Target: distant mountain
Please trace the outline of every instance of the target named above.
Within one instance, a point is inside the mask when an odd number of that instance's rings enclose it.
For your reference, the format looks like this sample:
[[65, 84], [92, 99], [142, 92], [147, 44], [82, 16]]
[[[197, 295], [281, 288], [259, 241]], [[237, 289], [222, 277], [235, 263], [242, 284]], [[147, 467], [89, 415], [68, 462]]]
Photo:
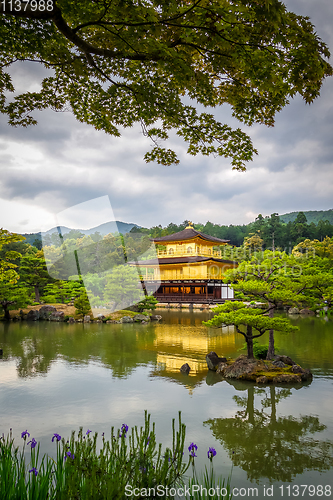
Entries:
[[118, 233], [125, 234], [129, 232], [134, 227], [141, 227], [137, 225], [132, 223], [126, 223], [119, 221], [109, 221], [111, 222], [104, 223], [98, 226], [89, 229], [69, 228], [65, 226], [61, 226], [52, 228], [47, 231], [42, 233], [44, 235], [50, 235], [54, 233], [58, 233], [59, 228], [63, 236], [73, 230], [78, 231], [86, 235], [90, 235], [97, 232], [104, 236], [111, 233]]
[[141, 228], [137, 224], [131, 223], [127, 223], [119, 221], [111, 221], [89, 229], [85, 229], [69, 228], [65, 226], [61, 226], [52, 228], [44, 232], [32, 233], [27, 233], [22, 235], [26, 238], [26, 243], [33, 244], [36, 239], [41, 240], [42, 236], [49, 235], [57, 233], [59, 229], [63, 236], [71, 231], [77, 231], [86, 235], [90, 235], [98, 231], [102, 236], [112, 233], [118, 233], [125, 234], [129, 232], [134, 227]]
[[[324, 221], [328, 220], [332, 225], [333, 223], [333, 209], [328, 209], [330, 210], [322, 211], [303, 211], [307, 219], [309, 225], [312, 221], [313, 222], [317, 225], [320, 220]], [[298, 210], [297, 212], [293, 212], [281, 215], [280, 216], [280, 220], [285, 223], [292, 222], [296, 219], [299, 212]]]

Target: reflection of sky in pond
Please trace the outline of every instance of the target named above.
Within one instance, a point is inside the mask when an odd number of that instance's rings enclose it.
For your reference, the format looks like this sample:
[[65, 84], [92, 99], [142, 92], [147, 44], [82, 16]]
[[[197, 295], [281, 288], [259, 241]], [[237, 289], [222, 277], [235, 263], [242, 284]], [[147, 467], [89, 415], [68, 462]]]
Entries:
[[[4, 349], [4, 357], [0, 364], [0, 432], [7, 432], [11, 426], [18, 441], [20, 432], [26, 429], [42, 444], [42, 450], [51, 453], [55, 448], [50, 441], [54, 431], [68, 437], [71, 431], [82, 426], [107, 435], [111, 426], [119, 427], [124, 423], [130, 426], [143, 423], [146, 408], [156, 423], [158, 438], [164, 444], [170, 444], [172, 418], [178, 418], [178, 411], [182, 410], [182, 418], [187, 427], [187, 441], [198, 444], [198, 468], [208, 465], [207, 452], [209, 446], [214, 446], [219, 453], [214, 460], [217, 472], [228, 474], [232, 465], [228, 453], [214, 436], [209, 426], [202, 423], [215, 419], [233, 419], [241, 409], [234, 396], [247, 398], [248, 386], [234, 387], [201, 367], [208, 350], [215, 350], [220, 354], [237, 355], [243, 341], [233, 332], [208, 331], [199, 324], [203, 318], [200, 314], [193, 318], [188, 314], [184, 315], [185, 322], [179, 326], [179, 315], [167, 315], [168, 321], [157, 325], [89, 325], [82, 330], [82, 325], [41, 324], [37, 325], [11, 325], [5, 335], [0, 329], [0, 344]], [[316, 376], [310, 385], [291, 389], [291, 395], [279, 401], [276, 407], [277, 418], [292, 416], [296, 420], [304, 416], [318, 416], [320, 424], [327, 427], [309, 437], [320, 441], [333, 439], [332, 396], [332, 347], [331, 343], [332, 323], [323, 328], [319, 322], [305, 322], [301, 343], [298, 338], [283, 337], [283, 352], [291, 353], [297, 360], [309, 362], [314, 339], [312, 331], [314, 323], [322, 335], [316, 338], [317, 350], [313, 350], [313, 364], [316, 368]], [[332, 481], [332, 473], [309, 470], [297, 478], [297, 482]], [[179, 374], [177, 364], [185, 360], [197, 361], [196, 368], [190, 377]], [[233, 480], [239, 485], [248, 485], [246, 472], [239, 467], [233, 467]], [[255, 394], [253, 407], [261, 412], [264, 394]], [[325, 353], [321, 370], [319, 356]], [[35, 372], [40, 366], [44, 373]]]

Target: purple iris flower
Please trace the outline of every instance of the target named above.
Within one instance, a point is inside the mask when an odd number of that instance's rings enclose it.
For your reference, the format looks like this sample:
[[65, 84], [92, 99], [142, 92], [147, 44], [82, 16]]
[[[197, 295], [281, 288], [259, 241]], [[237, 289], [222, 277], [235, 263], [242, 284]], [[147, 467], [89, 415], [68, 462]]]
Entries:
[[216, 451], [213, 447], [209, 447], [209, 452], [208, 450], [207, 454], [208, 457], [211, 461], [213, 457], [216, 456], [217, 452]]
[[190, 456], [194, 457], [198, 457], [197, 456], [195, 453], [195, 452], [198, 448], [197, 445], [192, 442], [188, 448], [189, 453], [190, 451]]
[[28, 471], [30, 472], [28, 473], [33, 473], [36, 477], [38, 473], [38, 470], [34, 467]]
[[30, 433], [26, 430], [21, 433], [21, 438], [26, 438], [26, 436], [30, 437]]
[[52, 443], [54, 440], [55, 438], [58, 442], [59, 441], [61, 440], [61, 436], [59, 434], [55, 433], [54, 434], [52, 438]]
[[124, 423], [121, 427], [121, 431], [123, 432], [118, 435], [120, 436], [118, 437], [122, 437], [122, 434], [123, 433], [125, 438], [126, 436], [127, 431], [128, 433], [128, 426], [125, 424]]
[[65, 454], [64, 459], [66, 460], [68, 458], [74, 459], [74, 454], [73, 454], [69, 451], [68, 450]]
[[31, 438], [33, 439], [26, 444], [30, 444], [31, 442], [31, 447], [32, 449], [36, 447], [37, 443], [38, 442], [34, 439], [36, 438]]
[[88, 429], [86, 433], [86, 435], [89, 435], [92, 431]]

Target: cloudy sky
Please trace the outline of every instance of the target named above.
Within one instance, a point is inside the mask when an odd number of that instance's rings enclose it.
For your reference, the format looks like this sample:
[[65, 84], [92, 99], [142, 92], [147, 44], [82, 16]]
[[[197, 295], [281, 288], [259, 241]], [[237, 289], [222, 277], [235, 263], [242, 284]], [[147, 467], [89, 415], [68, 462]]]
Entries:
[[[325, 210], [333, 207], [333, 77], [324, 82], [320, 97], [309, 107], [298, 97], [278, 115], [274, 129], [257, 125], [248, 130], [259, 153], [244, 173], [232, 171], [228, 160], [187, 156], [184, 146], [178, 140], [173, 143], [181, 161], [179, 165], [168, 167], [145, 163], [142, 158], [150, 146], [149, 140], [143, 137], [139, 126], [125, 132], [122, 138], [113, 138], [86, 125], [78, 123], [70, 113], [55, 113], [51, 111], [37, 112], [38, 126], [28, 128], [8, 127], [6, 117], [0, 116], [0, 227], [19, 232], [34, 232], [52, 227], [57, 223], [83, 228], [94, 227], [113, 218], [147, 227], [172, 222], [179, 223], [186, 219], [204, 223], [208, 220], [221, 224], [242, 224], [251, 221], [260, 213], [267, 215], [276, 212], [280, 214], [302, 210]], [[329, 46], [333, 54], [333, 0], [287, 0], [288, 9], [304, 15], [309, 15], [319, 35]], [[37, 84], [45, 71], [36, 64], [24, 64], [13, 68], [12, 75], [17, 90], [37, 90]], [[240, 126], [231, 116], [229, 109], [223, 107], [215, 112], [217, 118], [231, 125]]]

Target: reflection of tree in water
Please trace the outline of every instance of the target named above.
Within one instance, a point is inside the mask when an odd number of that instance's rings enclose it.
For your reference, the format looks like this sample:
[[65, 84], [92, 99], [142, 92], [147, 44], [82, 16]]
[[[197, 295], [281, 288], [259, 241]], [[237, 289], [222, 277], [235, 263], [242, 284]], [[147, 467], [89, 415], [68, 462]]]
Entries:
[[[219, 418], [207, 420], [204, 424], [209, 425], [215, 438], [219, 440], [229, 452], [230, 457], [235, 465], [239, 466], [247, 472], [248, 479], [258, 482], [261, 477], [266, 477], [271, 481], [278, 481], [291, 482], [296, 474], [300, 474], [307, 470], [326, 471], [333, 465], [332, 453], [333, 449], [333, 443], [329, 441], [321, 441], [310, 435], [324, 430], [326, 426], [320, 423], [317, 416], [302, 416], [298, 418], [291, 416], [277, 416], [276, 407], [281, 399], [288, 397], [292, 392], [288, 389], [278, 389], [271, 385], [268, 395], [264, 389], [257, 389], [253, 385], [248, 389], [248, 397], [234, 396], [236, 403], [245, 409], [238, 410], [234, 418]], [[254, 402], [255, 394], [263, 395], [261, 410], [255, 409]]]
[[40, 342], [35, 338], [31, 339], [26, 339], [22, 342], [21, 347], [21, 354], [18, 358], [17, 366], [18, 376], [23, 378], [46, 374], [49, 370], [53, 359], [55, 355], [47, 349], [41, 349]]
[[87, 365], [93, 361], [100, 363], [111, 370], [113, 376], [119, 378], [127, 378], [139, 365], [156, 362], [156, 353], [148, 348], [153, 345], [155, 337], [154, 327], [149, 328], [133, 325], [113, 325], [92, 325], [76, 324], [72, 325], [46, 322], [39, 322], [28, 326], [22, 323], [6, 326], [0, 334], [0, 344], [3, 348], [4, 354], [3, 359], [16, 359], [18, 375], [24, 378], [47, 374], [54, 363], [60, 358], [69, 363], [79, 366]]

